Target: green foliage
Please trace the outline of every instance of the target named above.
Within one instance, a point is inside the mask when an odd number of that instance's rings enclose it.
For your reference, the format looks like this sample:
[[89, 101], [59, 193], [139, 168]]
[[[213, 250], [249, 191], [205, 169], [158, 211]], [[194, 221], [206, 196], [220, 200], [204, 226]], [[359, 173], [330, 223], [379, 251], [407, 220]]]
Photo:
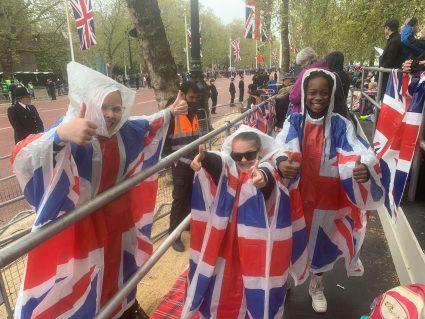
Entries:
[[289, 14], [290, 18], [290, 33], [292, 54], [307, 46], [314, 48], [321, 57], [335, 50], [343, 51], [347, 61], [352, 61], [373, 63], [375, 56], [374, 46], [385, 47], [385, 41], [382, 24], [390, 17], [397, 17], [402, 25], [406, 18], [416, 15], [424, 27], [425, 9], [422, 0], [377, 0], [373, 1], [359, 0], [299, 0], [290, 2]]

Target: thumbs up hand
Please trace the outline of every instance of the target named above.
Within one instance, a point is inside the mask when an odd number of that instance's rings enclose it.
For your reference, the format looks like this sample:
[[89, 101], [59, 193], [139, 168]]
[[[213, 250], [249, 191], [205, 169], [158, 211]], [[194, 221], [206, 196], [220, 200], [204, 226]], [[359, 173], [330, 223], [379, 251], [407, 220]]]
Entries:
[[178, 94], [175, 101], [169, 108], [169, 109], [173, 115], [180, 114], [187, 114], [188, 110], [188, 106], [187, 102], [184, 97], [182, 92], [179, 90]]
[[297, 174], [299, 169], [299, 163], [295, 162], [294, 163], [293, 156], [292, 154], [288, 156], [287, 160], [283, 161], [280, 162], [278, 168], [284, 178], [288, 178], [290, 179], [295, 178]]
[[353, 170], [353, 177], [357, 183], [364, 183], [368, 181], [369, 179], [369, 172], [367, 168], [364, 164], [361, 163], [361, 156], [359, 156], [356, 161], [355, 164], [355, 166]]
[[94, 123], [84, 118], [86, 111], [86, 105], [83, 103], [80, 109], [78, 116], [66, 123], [59, 125], [57, 129], [57, 133], [60, 139], [65, 142], [71, 142], [75, 143], [79, 145], [86, 145], [90, 143], [92, 139], [96, 134], [97, 125]]
[[259, 164], [259, 162], [257, 158], [253, 167], [252, 176], [252, 181], [254, 186], [258, 188], [262, 188], [266, 186], [266, 179], [264, 173], [258, 168]]
[[206, 153], [202, 145], [199, 145], [199, 153], [194, 159], [191, 163], [190, 166], [194, 171], [199, 171], [202, 167], [202, 162], [205, 158], [205, 153]]

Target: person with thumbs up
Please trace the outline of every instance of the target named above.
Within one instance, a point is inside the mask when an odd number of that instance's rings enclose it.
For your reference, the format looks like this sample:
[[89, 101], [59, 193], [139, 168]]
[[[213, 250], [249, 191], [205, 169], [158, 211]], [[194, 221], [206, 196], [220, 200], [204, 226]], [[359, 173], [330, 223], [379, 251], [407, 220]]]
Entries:
[[[71, 213], [77, 207], [83, 205], [110, 188], [158, 162], [172, 118], [188, 112], [188, 103], [180, 91], [176, 100], [166, 109], [149, 116], [129, 116], [134, 103], [135, 92], [104, 75], [72, 61], [68, 66], [69, 99], [70, 103], [66, 116], [42, 134], [31, 135], [16, 145], [12, 157], [13, 167], [22, 189], [30, 189], [35, 191], [25, 191], [26, 198], [37, 213], [33, 229], [41, 227], [62, 215]], [[43, 317], [61, 316], [85, 318], [94, 318], [96, 309], [101, 309], [106, 303], [149, 257], [153, 249], [150, 239], [157, 192], [157, 176], [153, 175], [119, 197], [107, 203], [29, 253], [24, 281], [15, 310], [15, 317], [33, 317], [35, 313]], [[127, 297], [113, 315], [117, 318], [149, 318], [139, 306], [134, 293]], [[69, 298], [69, 292], [76, 289], [89, 292], [75, 299]], [[34, 281], [40, 284], [32, 290]], [[69, 300], [64, 308], [62, 300]], [[49, 306], [46, 314], [45, 304]]]
[[[199, 104], [200, 90], [195, 81], [186, 81], [181, 85], [179, 93], [176, 98], [170, 99], [168, 104], [176, 104], [176, 110], [187, 108], [187, 113], [176, 114], [172, 116], [168, 130], [163, 153], [166, 155], [178, 150], [190, 143], [196, 140], [201, 136], [201, 132], [197, 113]], [[172, 176], [173, 188], [172, 195], [173, 199], [171, 208], [169, 233], [171, 233], [183, 220], [190, 212], [190, 195], [192, 192], [192, 188], [194, 173], [190, 166], [191, 162], [197, 154], [196, 149], [190, 153], [180, 157], [172, 167]], [[178, 237], [172, 246], [175, 251], [179, 252], [183, 252], [185, 248], [180, 236]]]
[[311, 277], [309, 288], [309, 294], [312, 300], [312, 307], [315, 312], [322, 313], [328, 311], [323, 278], [324, 273], [331, 270], [338, 259], [344, 258], [348, 276], [361, 276], [364, 271], [359, 255], [366, 231], [367, 218], [366, 211], [377, 209], [383, 202], [384, 189], [381, 183], [379, 163], [372, 149], [356, 130], [347, 114], [346, 105], [335, 100], [336, 83], [337, 79], [333, 73], [322, 69], [309, 69], [303, 74], [301, 114], [291, 114], [284, 123], [282, 131], [277, 135], [276, 140], [281, 149], [280, 153], [276, 155], [276, 165], [280, 174], [286, 181], [296, 205], [304, 214], [309, 241], [308, 248]]
[[[226, 138], [219, 152], [207, 152], [200, 145], [198, 154], [191, 163], [191, 168], [197, 172], [193, 184], [191, 222], [189, 283], [181, 319], [191, 318], [199, 311], [202, 318], [212, 314], [214, 318], [221, 319], [244, 317], [257, 318], [283, 318], [287, 279], [290, 272], [298, 285], [304, 281], [307, 267], [306, 250], [307, 237], [303, 217], [292, 215], [288, 191], [273, 164], [273, 154], [278, 150], [273, 139], [255, 128], [242, 125], [232, 134]], [[215, 294], [220, 297], [211, 304], [209, 296]]]

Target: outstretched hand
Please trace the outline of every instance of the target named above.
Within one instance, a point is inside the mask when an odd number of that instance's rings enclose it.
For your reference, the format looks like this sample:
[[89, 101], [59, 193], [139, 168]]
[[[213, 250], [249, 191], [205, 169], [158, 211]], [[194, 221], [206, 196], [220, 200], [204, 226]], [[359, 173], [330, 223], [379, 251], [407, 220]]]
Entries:
[[57, 133], [60, 139], [65, 142], [71, 142], [80, 145], [86, 145], [90, 143], [92, 139], [96, 134], [97, 125], [94, 123], [84, 118], [86, 111], [86, 105], [83, 103], [80, 109], [79, 115], [68, 122], [63, 124], [59, 125], [57, 129]]
[[172, 105], [169, 106], [169, 109], [173, 115], [180, 114], [187, 114], [188, 112], [188, 105], [186, 100], [184, 99], [183, 94], [179, 89], [179, 91], [175, 101]]
[[281, 161], [279, 164], [278, 168], [284, 178], [288, 178], [290, 179], [295, 178], [297, 174], [299, 169], [299, 164], [293, 161], [293, 155], [289, 155], [289, 156], [286, 161]]
[[266, 179], [263, 172], [258, 168], [259, 164], [259, 160], [257, 159], [253, 167], [252, 176], [252, 181], [254, 186], [258, 188], [262, 188], [266, 186]]
[[361, 156], [359, 156], [356, 161], [355, 164], [355, 166], [353, 170], [353, 177], [357, 183], [364, 183], [368, 181], [369, 179], [369, 172], [367, 168], [364, 164], [361, 163]]
[[194, 159], [191, 163], [190, 166], [194, 171], [199, 171], [202, 167], [202, 162], [205, 158], [205, 151], [202, 144], [200, 145], [199, 146], [199, 153]]

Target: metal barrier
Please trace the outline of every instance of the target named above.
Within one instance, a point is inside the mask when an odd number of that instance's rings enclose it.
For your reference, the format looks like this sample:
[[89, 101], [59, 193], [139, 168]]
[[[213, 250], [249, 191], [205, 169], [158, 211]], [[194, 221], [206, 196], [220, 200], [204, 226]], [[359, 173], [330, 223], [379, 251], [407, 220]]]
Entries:
[[[202, 136], [196, 141], [186, 146], [163, 159], [151, 167], [128, 179], [100, 194], [91, 201], [82, 206], [75, 209], [72, 213], [66, 214], [56, 220], [49, 223], [41, 228], [36, 232], [32, 232], [28, 229], [18, 232], [4, 239], [5, 246], [0, 250], [0, 267], [2, 270], [2, 276], [0, 276], [0, 290], [4, 298], [7, 313], [12, 319], [13, 308], [11, 305], [15, 303], [17, 294], [19, 287], [16, 282], [20, 282], [24, 267], [27, 253], [34, 248], [74, 223], [88, 215], [98, 208], [120, 196], [122, 194], [153, 174], [159, 172], [160, 177], [162, 173], [164, 178], [170, 173], [167, 169], [175, 160], [222, 133], [229, 133], [233, 127], [247, 116], [256, 111], [255, 107], [217, 129]], [[140, 279], [133, 278], [142, 278], [169, 247], [174, 240], [186, 228], [183, 222], [155, 252], [155, 254], [148, 261], [130, 280], [123, 288], [132, 289], [136, 286]], [[168, 215], [168, 212], [162, 213], [163, 209], [169, 205], [169, 200], [171, 196], [168, 194], [158, 199], [156, 213], [154, 218], [157, 221]], [[122, 290], [106, 305], [108, 306], [117, 300], [124, 294]], [[102, 308], [100, 314], [108, 316], [110, 312], [109, 307], [104, 310]], [[168, 230], [153, 235], [158, 239], [165, 235]], [[161, 185], [159, 185], [158, 193], [160, 193]], [[8, 177], [5, 181], [13, 179]], [[188, 217], [185, 222], [189, 223]], [[11, 290], [13, 293], [6, 293]], [[166, 188], [164, 183], [162, 187]], [[208, 128], [208, 124], [204, 123]]]

